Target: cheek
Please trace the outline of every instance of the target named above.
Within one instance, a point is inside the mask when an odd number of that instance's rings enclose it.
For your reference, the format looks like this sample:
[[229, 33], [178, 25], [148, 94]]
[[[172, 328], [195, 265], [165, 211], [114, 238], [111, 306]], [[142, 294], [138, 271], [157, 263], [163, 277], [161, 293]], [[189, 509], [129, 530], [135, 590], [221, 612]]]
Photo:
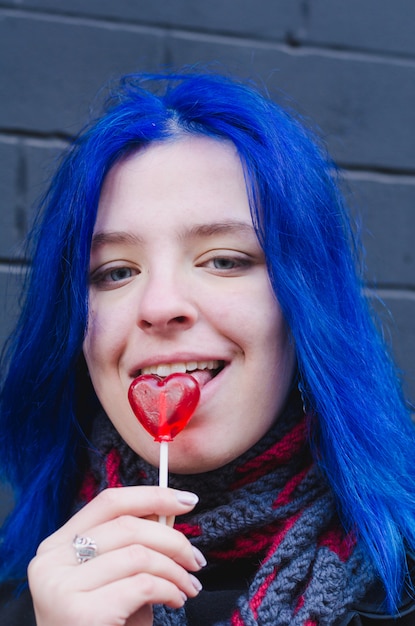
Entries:
[[99, 329], [100, 325], [99, 320], [97, 317], [96, 309], [90, 301], [89, 306], [87, 328], [83, 346], [83, 350], [85, 357], [87, 361], [93, 356], [96, 351], [96, 349], [100, 344], [100, 337]]
[[277, 354], [279, 350], [283, 350], [290, 345], [288, 328], [279, 305], [270, 286], [267, 282], [252, 298], [246, 320], [250, 325], [251, 330], [250, 335], [252, 341], [261, 347], [265, 355]]
[[280, 377], [291, 377], [294, 368], [295, 360], [295, 350], [293, 340], [291, 334], [279, 307], [277, 311], [268, 327], [268, 331], [264, 336], [265, 345], [273, 346], [272, 353], [273, 364], [280, 373]]
[[89, 312], [87, 330], [83, 346], [83, 352], [91, 374], [93, 369], [98, 366], [102, 367], [107, 362], [109, 363], [115, 348], [119, 342], [119, 338], [117, 339], [115, 329], [111, 323], [112, 316], [107, 313], [106, 315], [102, 308], [98, 309], [91, 306]]
[[274, 386], [276, 381], [283, 388], [291, 383], [295, 367], [296, 360], [294, 343], [288, 326], [282, 313], [281, 309], [272, 292], [268, 291], [262, 298], [263, 307], [257, 312], [256, 323], [256, 332], [252, 334], [253, 339], [256, 343], [259, 351], [258, 357], [262, 364], [263, 370], [268, 371], [268, 375], [271, 379]]

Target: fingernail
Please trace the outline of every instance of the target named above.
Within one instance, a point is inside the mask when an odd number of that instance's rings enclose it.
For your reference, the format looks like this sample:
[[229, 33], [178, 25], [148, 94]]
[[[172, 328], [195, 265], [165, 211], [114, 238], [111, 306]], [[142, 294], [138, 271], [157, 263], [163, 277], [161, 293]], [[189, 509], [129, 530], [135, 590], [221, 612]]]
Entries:
[[190, 574], [189, 575], [190, 579], [193, 586], [197, 592], [200, 592], [202, 589], [203, 588], [201, 582], [194, 576]]
[[195, 494], [191, 492], [182, 491], [178, 491], [176, 494], [177, 499], [181, 504], [188, 505], [196, 505], [199, 500], [198, 496]]
[[199, 549], [194, 546], [192, 546], [192, 547], [197, 564], [202, 568], [206, 566], [207, 564], [207, 562], [204, 556], [200, 551]]
[[182, 600], [183, 598], [183, 603], [185, 603], [188, 599], [188, 598], [184, 592], [181, 592]]

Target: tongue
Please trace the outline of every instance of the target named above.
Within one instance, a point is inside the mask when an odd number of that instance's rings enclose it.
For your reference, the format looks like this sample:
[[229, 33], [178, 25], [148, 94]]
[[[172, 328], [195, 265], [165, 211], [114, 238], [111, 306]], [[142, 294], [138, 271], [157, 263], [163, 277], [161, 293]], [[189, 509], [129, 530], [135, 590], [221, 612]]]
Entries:
[[203, 369], [205, 370], [195, 370], [188, 373], [196, 380], [199, 385], [200, 389], [201, 388], [211, 380], [213, 376], [212, 375], [212, 371], [207, 369]]

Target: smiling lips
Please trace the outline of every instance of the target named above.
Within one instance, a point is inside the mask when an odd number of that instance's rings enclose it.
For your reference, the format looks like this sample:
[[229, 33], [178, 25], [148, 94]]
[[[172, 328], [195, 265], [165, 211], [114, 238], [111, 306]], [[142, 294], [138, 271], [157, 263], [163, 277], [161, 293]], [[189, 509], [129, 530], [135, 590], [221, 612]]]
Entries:
[[140, 372], [141, 375], [152, 374], [159, 376], [163, 378], [175, 373], [187, 373], [192, 375], [198, 383], [200, 387], [202, 387], [215, 377], [224, 366], [224, 362], [217, 360], [206, 360], [202, 361], [192, 361], [169, 363], [157, 364], [144, 367]]

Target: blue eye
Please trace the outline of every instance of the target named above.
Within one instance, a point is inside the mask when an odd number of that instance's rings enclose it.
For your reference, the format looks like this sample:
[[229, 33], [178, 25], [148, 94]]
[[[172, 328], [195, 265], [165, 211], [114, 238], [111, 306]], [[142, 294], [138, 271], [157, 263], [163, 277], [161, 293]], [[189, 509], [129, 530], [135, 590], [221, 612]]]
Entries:
[[98, 287], [105, 289], [109, 289], [116, 286], [120, 283], [120, 287], [125, 282], [127, 282], [137, 274], [137, 270], [127, 266], [121, 266], [107, 269], [103, 268], [91, 274], [90, 282]]
[[209, 252], [202, 256], [200, 260], [200, 266], [218, 276], [227, 277], [235, 277], [240, 276], [248, 272], [256, 263], [253, 257], [247, 254], [240, 253], [233, 251], [218, 251]]
[[252, 258], [239, 256], [218, 256], [210, 259], [206, 263], [206, 267], [210, 267], [211, 269], [221, 273], [232, 275], [236, 272], [247, 270], [254, 264]]
[[104, 276], [104, 280], [116, 282], [126, 280], [132, 276], [132, 272], [131, 268], [125, 267], [120, 267], [122, 268], [117, 268], [110, 271]]
[[238, 264], [236, 260], [231, 258], [222, 257], [218, 257], [211, 260], [215, 269], [223, 270], [227, 270], [235, 268]]

